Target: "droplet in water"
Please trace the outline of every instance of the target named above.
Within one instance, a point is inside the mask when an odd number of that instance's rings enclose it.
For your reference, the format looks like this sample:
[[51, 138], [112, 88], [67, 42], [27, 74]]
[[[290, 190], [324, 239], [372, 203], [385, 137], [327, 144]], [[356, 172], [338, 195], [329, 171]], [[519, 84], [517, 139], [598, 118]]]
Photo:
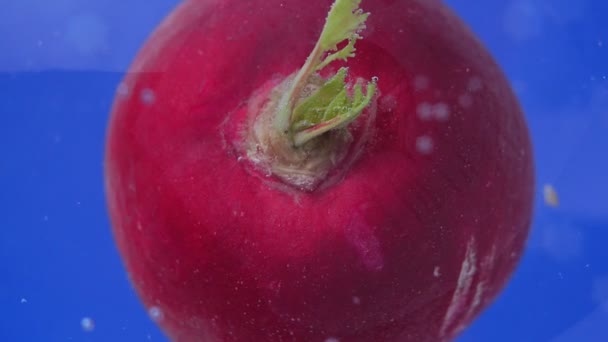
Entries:
[[424, 154], [429, 154], [432, 152], [434, 145], [433, 147], [433, 142], [431, 138], [430, 137], [425, 135], [426, 136], [421, 136], [417, 138], [416, 143], [416, 148], [419, 153]]
[[478, 91], [482, 89], [482, 82], [480, 78], [476, 77], [472, 77], [469, 81], [468, 85], [468, 89], [470, 92], [474, 92]]
[[431, 119], [433, 115], [433, 109], [432, 105], [426, 102], [423, 102], [418, 105], [416, 110], [418, 117], [422, 120], [426, 121]]
[[118, 96], [125, 98], [129, 95], [129, 88], [127, 84], [123, 82], [121, 82], [118, 86], [116, 92]]
[[81, 319], [81, 326], [82, 330], [86, 332], [90, 332], [94, 330], [95, 328], [95, 323], [92, 318], [88, 317], [85, 317]]
[[148, 313], [151, 319], [155, 322], [159, 322], [163, 320], [164, 316], [164, 314], [160, 308], [156, 306], [153, 306], [149, 308]]
[[142, 102], [143, 103], [147, 105], [152, 105], [155, 101], [155, 95], [154, 91], [148, 88], [146, 88], [142, 90], [140, 94], [140, 99]]
[[438, 103], [434, 105], [433, 110], [434, 117], [439, 121], [445, 121], [449, 120], [450, 110], [447, 104], [443, 103]]
[[549, 184], [545, 184], [543, 188], [543, 193], [545, 204], [551, 207], [558, 207], [559, 205], [559, 198], [557, 192], [553, 186]]

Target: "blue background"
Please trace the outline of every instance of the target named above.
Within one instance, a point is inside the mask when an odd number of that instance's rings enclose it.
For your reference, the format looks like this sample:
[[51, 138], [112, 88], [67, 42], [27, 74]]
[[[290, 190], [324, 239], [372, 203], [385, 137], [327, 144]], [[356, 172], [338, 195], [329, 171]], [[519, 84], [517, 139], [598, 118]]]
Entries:
[[[0, 240], [0, 341], [165, 341], [162, 335], [146, 314], [129, 285], [112, 240], [103, 196], [102, 157], [107, 117], [118, 81], [146, 37], [178, 1], [174, 0], [3, 0], [0, 11]], [[459, 341], [556, 341], [608, 341], [608, 118], [608, 25], [605, 20], [608, 4], [605, 0], [449, 0], [449, 4], [471, 25], [507, 72], [525, 108], [536, 147], [538, 189], [536, 216], [527, 252], [511, 283], [496, 303], [469, 328]], [[559, 193], [561, 204], [555, 209], [542, 204], [542, 185], [551, 183]], [[83, 317], [93, 318], [96, 328], [89, 332], [80, 325]]]

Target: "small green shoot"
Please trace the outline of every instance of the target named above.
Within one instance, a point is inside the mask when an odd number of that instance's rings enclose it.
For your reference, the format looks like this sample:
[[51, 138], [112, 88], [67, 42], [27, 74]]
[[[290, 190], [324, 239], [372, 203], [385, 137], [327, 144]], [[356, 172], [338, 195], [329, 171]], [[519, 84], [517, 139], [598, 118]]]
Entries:
[[[328, 131], [344, 127], [356, 119], [370, 103], [376, 91], [377, 86], [375, 81], [368, 82], [364, 96], [361, 83], [357, 83], [350, 95], [346, 82], [347, 68], [340, 68], [336, 74], [324, 82], [312, 95], [296, 104], [298, 98], [312, 75], [336, 60], [345, 60], [355, 56], [355, 42], [362, 37], [358, 34], [364, 27], [370, 13], [364, 13], [359, 7], [361, 0], [336, 0], [330, 10], [321, 34], [313, 50], [302, 67], [297, 74], [290, 89], [282, 99], [280, 111], [276, 119], [276, 127], [292, 137], [294, 146], [300, 146], [312, 139]], [[349, 42], [339, 50], [338, 45], [345, 40]]]

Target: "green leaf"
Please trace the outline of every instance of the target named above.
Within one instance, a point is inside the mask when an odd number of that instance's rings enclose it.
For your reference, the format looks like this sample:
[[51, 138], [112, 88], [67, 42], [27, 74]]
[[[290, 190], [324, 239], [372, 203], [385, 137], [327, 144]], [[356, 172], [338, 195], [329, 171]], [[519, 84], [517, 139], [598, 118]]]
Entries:
[[345, 87], [346, 68], [341, 68], [334, 76], [323, 84], [316, 92], [296, 106], [293, 112], [292, 116], [294, 124], [300, 121], [306, 121], [314, 123], [318, 123], [323, 117], [327, 107], [334, 99]]
[[357, 83], [354, 87], [352, 96], [348, 96], [347, 87], [345, 81], [347, 69], [342, 67], [335, 76], [329, 80], [312, 95], [297, 106], [294, 111], [295, 117], [297, 118], [291, 127], [294, 139], [294, 145], [299, 146], [312, 139], [331, 130], [345, 127], [358, 117], [362, 112], [370, 103], [376, 91], [376, 81], [368, 82], [365, 95], [363, 94], [362, 83]]
[[355, 49], [354, 45], [359, 36], [357, 35], [356, 37], [350, 38], [347, 46], [340, 50], [332, 54], [329, 54], [316, 68], [317, 71], [322, 69], [332, 62], [336, 60], [341, 60], [346, 61], [348, 58], [355, 57], [355, 53], [356, 49]]
[[361, 0], [336, 0], [333, 5], [329, 13], [324, 27], [319, 40], [320, 47], [324, 51], [337, 49], [337, 44], [346, 39], [357, 37], [357, 32], [363, 28], [369, 13], [363, 13], [359, 8]]
[[[364, 96], [361, 84], [355, 85], [352, 97], [345, 81], [347, 69], [343, 67], [314, 93], [303, 100], [300, 97], [311, 76], [336, 60], [345, 60], [355, 56], [355, 42], [362, 37], [358, 34], [364, 27], [370, 13], [364, 13], [359, 7], [361, 0], [335, 0], [329, 12], [321, 34], [313, 50], [302, 67], [297, 73], [289, 90], [285, 93], [280, 102], [280, 107], [274, 124], [277, 129], [294, 137], [294, 145], [298, 146], [315, 137], [329, 130], [344, 127], [355, 119], [371, 101], [376, 90], [375, 80], [368, 84], [367, 91]], [[339, 50], [338, 45], [345, 40], [349, 40], [347, 44]]]

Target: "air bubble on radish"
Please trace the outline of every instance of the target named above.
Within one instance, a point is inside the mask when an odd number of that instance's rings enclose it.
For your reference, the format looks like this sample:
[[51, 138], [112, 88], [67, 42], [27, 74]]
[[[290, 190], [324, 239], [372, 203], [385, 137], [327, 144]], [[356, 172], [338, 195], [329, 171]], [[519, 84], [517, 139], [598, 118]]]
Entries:
[[449, 106], [446, 104], [441, 102], [436, 104], [435, 104], [432, 111], [435, 118], [439, 121], [446, 121], [449, 119], [450, 111]]
[[118, 86], [116, 90], [117, 95], [123, 98], [124, 98], [128, 97], [129, 93], [130, 92], [129, 87], [126, 83], [122, 82], [118, 85]]
[[157, 306], [153, 306], [149, 308], [148, 313], [151, 319], [155, 322], [159, 322], [163, 320], [164, 316], [164, 314], [161, 309]]
[[88, 317], [85, 317], [81, 319], [81, 326], [82, 330], [86, 332], [90, 332], [94, 330], [95, 328], [95, 323], [92, 318]]
[[152, 105], [155, 101], [155, 95], [154, 91], [148, 88], [146, 88], [142, 90], [140, 94], [140, 99], [143, 104], [148, 105]]
[[416, 147], [417, 151], [421, 154], [430, 154], [434, 148], [432, 139], [428, 136], [424, 135], [417, 138], [416, 143]]
[[481, 79], [478, 77], [473, 77], [469, 80], [468, 85], [468, 91], [472, 92], [476, 92], [482, 89], [483, 84], [482, 83]]

